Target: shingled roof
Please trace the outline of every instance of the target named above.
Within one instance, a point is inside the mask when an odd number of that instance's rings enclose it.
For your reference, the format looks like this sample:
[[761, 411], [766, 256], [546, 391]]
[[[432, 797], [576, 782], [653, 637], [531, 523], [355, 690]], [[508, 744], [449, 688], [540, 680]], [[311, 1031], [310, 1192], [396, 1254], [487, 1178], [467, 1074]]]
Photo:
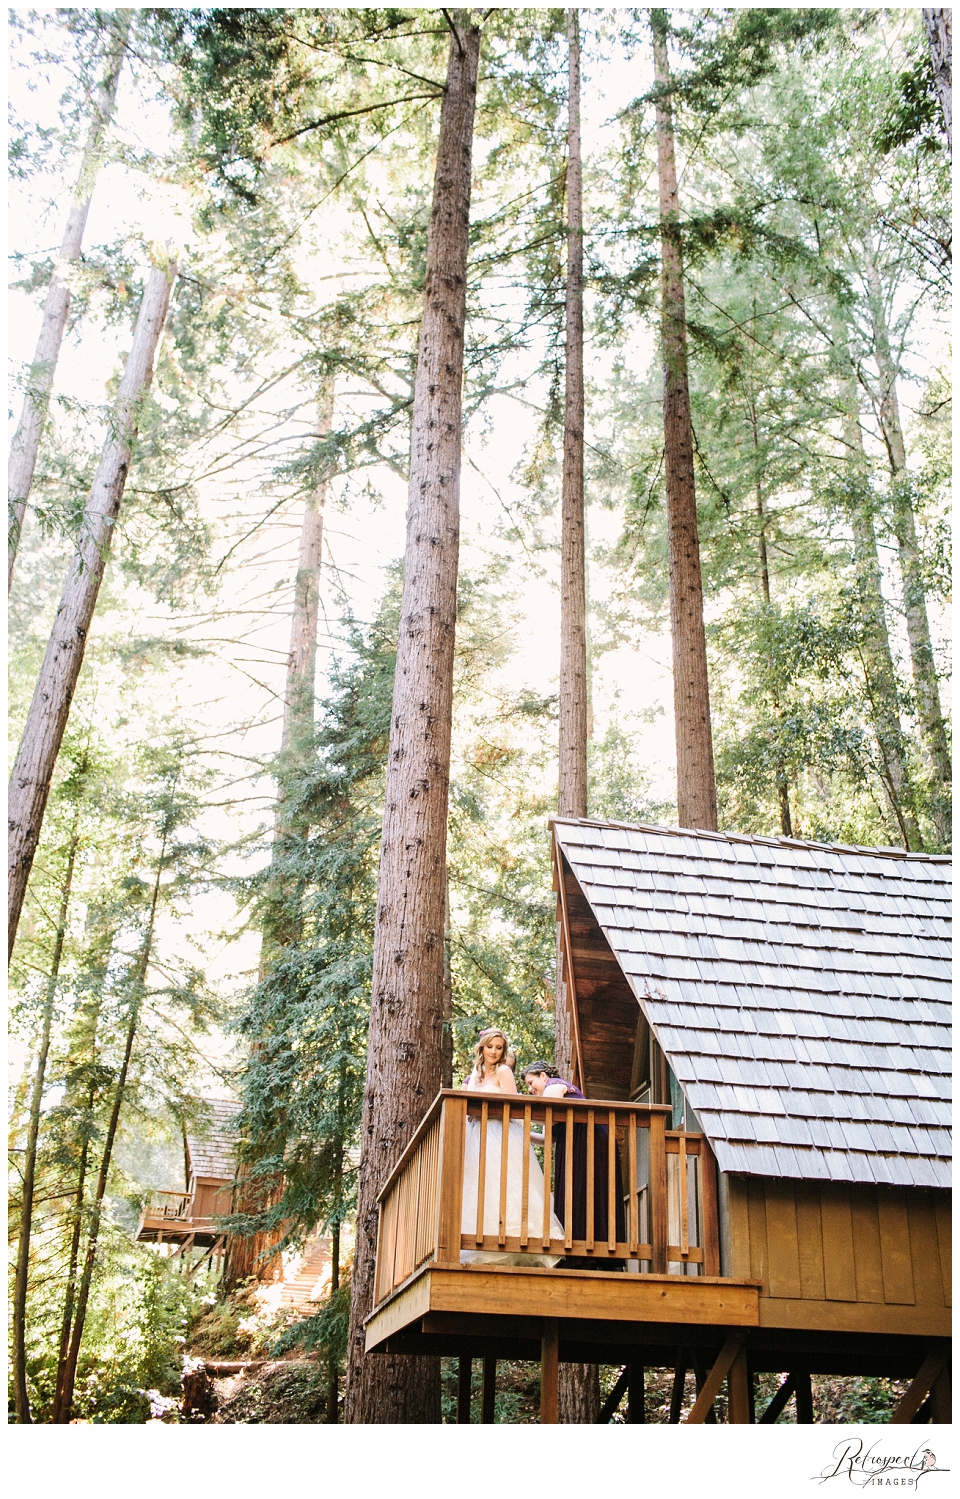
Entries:
[[234, 1178], [237, 1140], [235, 1118], [240, 1108], [239, 1102], [223, 1099], [206, 1099], [202, 1101], [209, 1121], [194, 1133], [187, 1133], [187, 1147], [194, 1176], [201, 1178], [228, 1181]]
[[950, 859], [920, 854], [685, 830], [556, 819], [555, 837], [724, 1170], [797, 1178], [949, 1187], [950, 1009], [949, 973]]

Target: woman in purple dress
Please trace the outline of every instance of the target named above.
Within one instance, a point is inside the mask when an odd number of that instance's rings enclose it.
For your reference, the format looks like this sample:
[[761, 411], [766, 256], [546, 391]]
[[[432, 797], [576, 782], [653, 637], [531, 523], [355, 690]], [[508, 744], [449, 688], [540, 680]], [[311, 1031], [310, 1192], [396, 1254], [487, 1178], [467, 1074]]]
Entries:
[[[571, 1219], [571, 1235], [574, 1240], [585, 1241], [587, 1234], [587, 1123], [574, 1123]], [[594, 1123], [594, 1239], [600, 1242], [606, 1241], [608, 1229], [608, 1162], [609, 1132], [607, 1126]], [[572, 1083], [559, 1077], [556, 1069], [547, 1062], [538, 1060], [524, 1069], [524, 1079], [531, 1092], [547, 1100], [566, 1098], [584, 1099], [585, 1095]], [[561, 1223], [566, 1224], [566, 1173], [565, 1168], [566, 1124], [560, 1123], [553, 1126], [552, 1134], [554, 1165], [554, 1210]], [[625, 1220], [620, 1162], [614, 1141], [615, 1161], [615, 1214], [616, 1238], [621, 1243], [625, 1238]], [[594, 1268], [622, 1269], [623, 1261], [599, 1255], [595, 1257], [567, 1257], [563, 1263], [572, 1268]]]

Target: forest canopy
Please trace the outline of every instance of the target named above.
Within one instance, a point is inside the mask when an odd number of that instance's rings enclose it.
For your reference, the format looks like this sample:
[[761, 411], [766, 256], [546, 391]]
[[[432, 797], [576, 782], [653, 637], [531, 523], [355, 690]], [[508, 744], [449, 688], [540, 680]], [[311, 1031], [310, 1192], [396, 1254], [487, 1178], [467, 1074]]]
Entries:
[[[10, 657], [13, 1389], [19, 1422], [176, 1420], [194, 1355], [312, 1358], [299, 1420], [372, 1419], [343, 1404], [354, 1249], [354, 1336], [365, 1287], [364, 1231], [376, 1185], [361, 1151], [397, 1039], [382, 1016], [389, 900], [410, 826], [394, 817], [402, 716], [416, 713], [414, 615], [437, 692], [436, 798], [420, 807], [436, 868], [422, 884], [425, 1055], [413, 1095], [463, 1079], [481, 1027], [502, 1025], [521, 1060], [565, 1057], [548, 818], [556, 814], [949, 853], [950, 73], [918, 8], [317, 9], [282, 6], [11, 11]], [[185, 1140], [206, 1138], [221, 1101], [234, 1109], [235, 1181], [217, 1253], [171, 1256], [134, 1237], [150, 1193], [186, 1193]], [[322, 1305], [267, 1306], [261, 1287], [320, 1237], [328, 1245]], [[877, 1419], [887, 1396], [873, 1388], [822, 1398], [823, 1419]], [[435, 1419], [453, 1418], [438, 1374]], [[520, 1395], [500, 1418], [529, 1420]]]

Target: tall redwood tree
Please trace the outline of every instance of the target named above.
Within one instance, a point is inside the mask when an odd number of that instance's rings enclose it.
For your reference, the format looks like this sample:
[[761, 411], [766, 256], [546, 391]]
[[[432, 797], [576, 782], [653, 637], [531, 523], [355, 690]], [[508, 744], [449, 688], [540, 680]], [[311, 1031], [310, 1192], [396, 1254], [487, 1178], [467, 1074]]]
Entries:
[[666, 10], [650, 10], [656, 89], [656, 119], [661, 231], [661, 341], [663, 368], [664, 466], [666, 487], [679, 822], [680, 826], [717, 830], [717, 803], [713, 755], [693, 453], [693, 440], [688, 377], [682, 243], [676, 170], [672, 86], [668, 52], [669, 19]]
[[[582, 165], [580, 118], [580, 40], [578, 12], [572, 7], [567, 12], [568, 48], [567, 211], [567, 268], [565, 310], [565, 405], [562, 492], [561, 573], [561, 658], [559, 688], [559, 750], [558, 811], [561, 816], [587, 817], [588, 665], [586, 639], [586, 582], [584, 489], [583, 244]], [[600, 1411], [599, 1368], [592, 1364], [563, 1363], [559, 1371], [558, 1408], [562, 1424], [594, 1424]], [[570, 1077], [573, 1061], [561, 941], [558, 934], [555, 1056], [563, 1076]]]
[[404, 580], [387, 771], [376, 927], [348, 1363], [346, 1418], [351, 1423], [410, 1424], [440, 1421], [438, 1359], [364, 1354], [364, 1320], [372, 1306], [379, 1191], [441, 1083], [447, 823], [458, 564], [463, 360], [472, 145], [481, 30], [468, 11], [448, 13], [451, 31], [446, 87], [442, 105], [432, 213], [428, 234], [424, 304], [415, 381]]

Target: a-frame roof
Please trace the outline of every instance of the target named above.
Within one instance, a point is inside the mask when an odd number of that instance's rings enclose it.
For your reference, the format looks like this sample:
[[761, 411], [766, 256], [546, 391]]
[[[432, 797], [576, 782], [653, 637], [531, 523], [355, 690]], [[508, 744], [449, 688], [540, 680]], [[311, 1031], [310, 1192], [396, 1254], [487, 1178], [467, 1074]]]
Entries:
[[553, 828], [560, 848], [716, 1153], [720, 1170], [799, 1178], [942, 1187], [950, 1185], [950, 1043], [949, 936], [951, 861], [946, 857], [655, 827], [554, 819]]

